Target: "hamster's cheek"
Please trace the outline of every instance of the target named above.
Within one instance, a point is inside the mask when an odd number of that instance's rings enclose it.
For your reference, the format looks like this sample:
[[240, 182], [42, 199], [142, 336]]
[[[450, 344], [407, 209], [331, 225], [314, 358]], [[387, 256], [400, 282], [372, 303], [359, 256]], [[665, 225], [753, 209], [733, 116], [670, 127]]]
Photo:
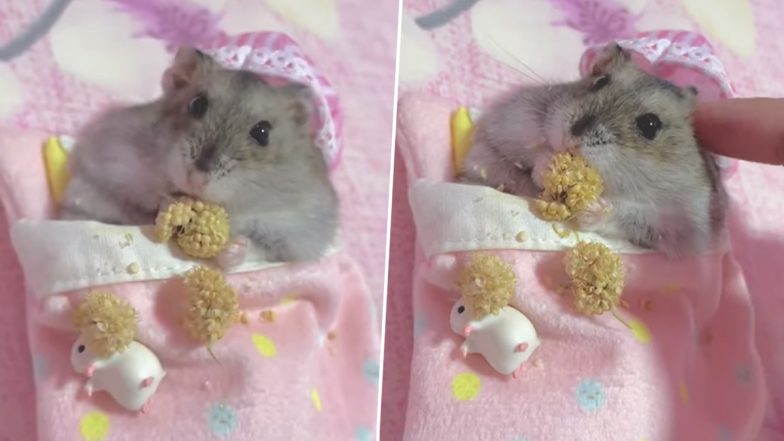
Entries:
[[179, 148], [174, 148], [166, 159], [164, 166], [166, 176], [175, 187], [180, 191], [186, 191], [188, 188], [188, 167], [186, 163], [187, 160], [184, 154], [182, 154]]
[[242, 191], [242, 189], [232, 185], [233, 178], [229, 177], [217, 178], [213, 176], [208, 181], [203, 192], [203, 198], [218, 204], [223, 204], [232, 199], [233, 195], [237, 194], [238, 191]]
[[553, 151], [558, 152], [565, 151], [575, 147], [577, 140], [573, 139], [568, 133], [569, 119], [569, 113], [568, 109], [559, 107], [554, 109], [545, 116], [543, 131], [547, 143]]

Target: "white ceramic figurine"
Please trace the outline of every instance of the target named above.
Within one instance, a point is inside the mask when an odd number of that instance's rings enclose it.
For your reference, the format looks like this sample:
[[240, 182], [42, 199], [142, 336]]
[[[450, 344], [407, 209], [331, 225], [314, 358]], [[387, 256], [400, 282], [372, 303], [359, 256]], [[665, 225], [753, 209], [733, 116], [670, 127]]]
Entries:
[[73, 346], [71, 356], [71, 364], [76, 371], [88, 377], [84, 387], [89, 397], [95, 391], [106, 391], [123, 407], [131, 411], [145, 412], [151, 396], [155, 393], [160, 383], [166, 374], [157, 356], [147, 347], [136, 341], [132, 341], [125, 350], [115, 353], [106, 358], [101, 358], [90, 351], [84, 343], [84, 339], [80, 336]]
[[453, 306], [450, 317], [450, 328], [456, 333], [465, 337], [461, 349], [465, 357], [471, 353], [480, 353], [492, 367], [501, 374], [516, 376], [518, 372], [540, 344], [535, 328], [528, 318], [518, 310], [510, 306], [503, 307], [498, 314], [490, 314], [480, 319], [475, 319], [461, 298]]

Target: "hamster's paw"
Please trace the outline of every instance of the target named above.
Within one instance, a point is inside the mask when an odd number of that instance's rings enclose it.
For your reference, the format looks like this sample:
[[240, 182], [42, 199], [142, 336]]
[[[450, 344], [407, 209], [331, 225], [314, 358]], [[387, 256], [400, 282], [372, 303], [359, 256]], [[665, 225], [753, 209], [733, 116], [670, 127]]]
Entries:
[[219, 255], [215, 258], [218, 265], [224, 270], [228, 270], [241, 264], [245, 261], [250, 241], [246, 236], [234, 236]]
[[687, 238], [680, 235], [664, 233], [658, 234], [654, 242], [649, 247], [657, 250], [663, 253], [669, 260], [678, 260], [689, 256], [697, 252], [697, 247], [694, 243], [693, 238]]
[[531, 175], [533, 181], [537, 188], [541, 191], [544, 187], [543, 182], [545, 173], [548, 169], [554, 155], [553, 151], [549, 151], [539, 154], [535, 159]]
[[606, 221], [612, 210], [612, 204], [605, 199], [600, 197], [595, 201], [591, 203], [575, 215], [575, 223], [577, 228], [584, 231], [590, 231], [596, 229]]
[[158, 203], [158, 213], [165, 212], [173, 204], [177, 202], [178, 198], [177, 196], [169, 194], [162, 194]]

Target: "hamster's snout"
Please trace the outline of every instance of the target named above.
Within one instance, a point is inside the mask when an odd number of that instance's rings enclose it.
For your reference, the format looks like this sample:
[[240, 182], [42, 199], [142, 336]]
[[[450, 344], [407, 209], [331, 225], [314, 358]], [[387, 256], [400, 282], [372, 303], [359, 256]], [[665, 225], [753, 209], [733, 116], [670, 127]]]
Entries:
[[212, 145], [207, 145], [202, 148], [198, 156], [195, 160], [193, 164], [196, 170], [203, 172], [209, 172], [213, 167], [217, 161], [218, 153], [216, 146]]

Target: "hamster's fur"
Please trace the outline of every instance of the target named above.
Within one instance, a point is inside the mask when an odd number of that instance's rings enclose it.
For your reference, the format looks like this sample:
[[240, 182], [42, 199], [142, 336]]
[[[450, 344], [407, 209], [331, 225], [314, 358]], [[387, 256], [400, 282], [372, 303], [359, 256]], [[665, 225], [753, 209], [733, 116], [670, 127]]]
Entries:
[[612, 44], [604, 49], [590, 76], [577, 81], [517, 89], [490, 106], [477, 120], [473, 146], [466, 160], [462, 174], [462, 180], [498, 187], [517, 195], [535, 197], [541, 189], [541, 177], [555, 151], [575, 150], [600, 172], [605, 181], [605, 191], [601, 200], [575, 218], [577, 228], [625, 238], [638, 245], [657, 249], [672, 257], [681, 257], [710, 250], [724, 225], [727, 200], [714, 159], [700, 149], [692, 131], [691, 115], [696, 103], [696, 89], [679, 87], [640, 70], [620, 46]]
[[66, 219], [91, 219], [114, 224], [152, 224], [159, 208], [170, 201], [173, 195], [184, 194], [223, 205], [229, 214], [235, 244], [247, 243], [246, 238], [262, 248], [270, 260], [292, 261], [317, 259], [335, 238], [338, 224], [338, 200], [321, 153], [314, 145], [310, 132], [312, 101], [310, 88], [300, 84], [272, 87], [253, 72], [224, 69], [207, 55], [195, 49], [179, 49], [172, 66], [163, 75], [164, 96], [150, 103], [109, 110], [87, 125], [78, 137], [69, 161], [71, 180], [66, 190], [61, 216]]

